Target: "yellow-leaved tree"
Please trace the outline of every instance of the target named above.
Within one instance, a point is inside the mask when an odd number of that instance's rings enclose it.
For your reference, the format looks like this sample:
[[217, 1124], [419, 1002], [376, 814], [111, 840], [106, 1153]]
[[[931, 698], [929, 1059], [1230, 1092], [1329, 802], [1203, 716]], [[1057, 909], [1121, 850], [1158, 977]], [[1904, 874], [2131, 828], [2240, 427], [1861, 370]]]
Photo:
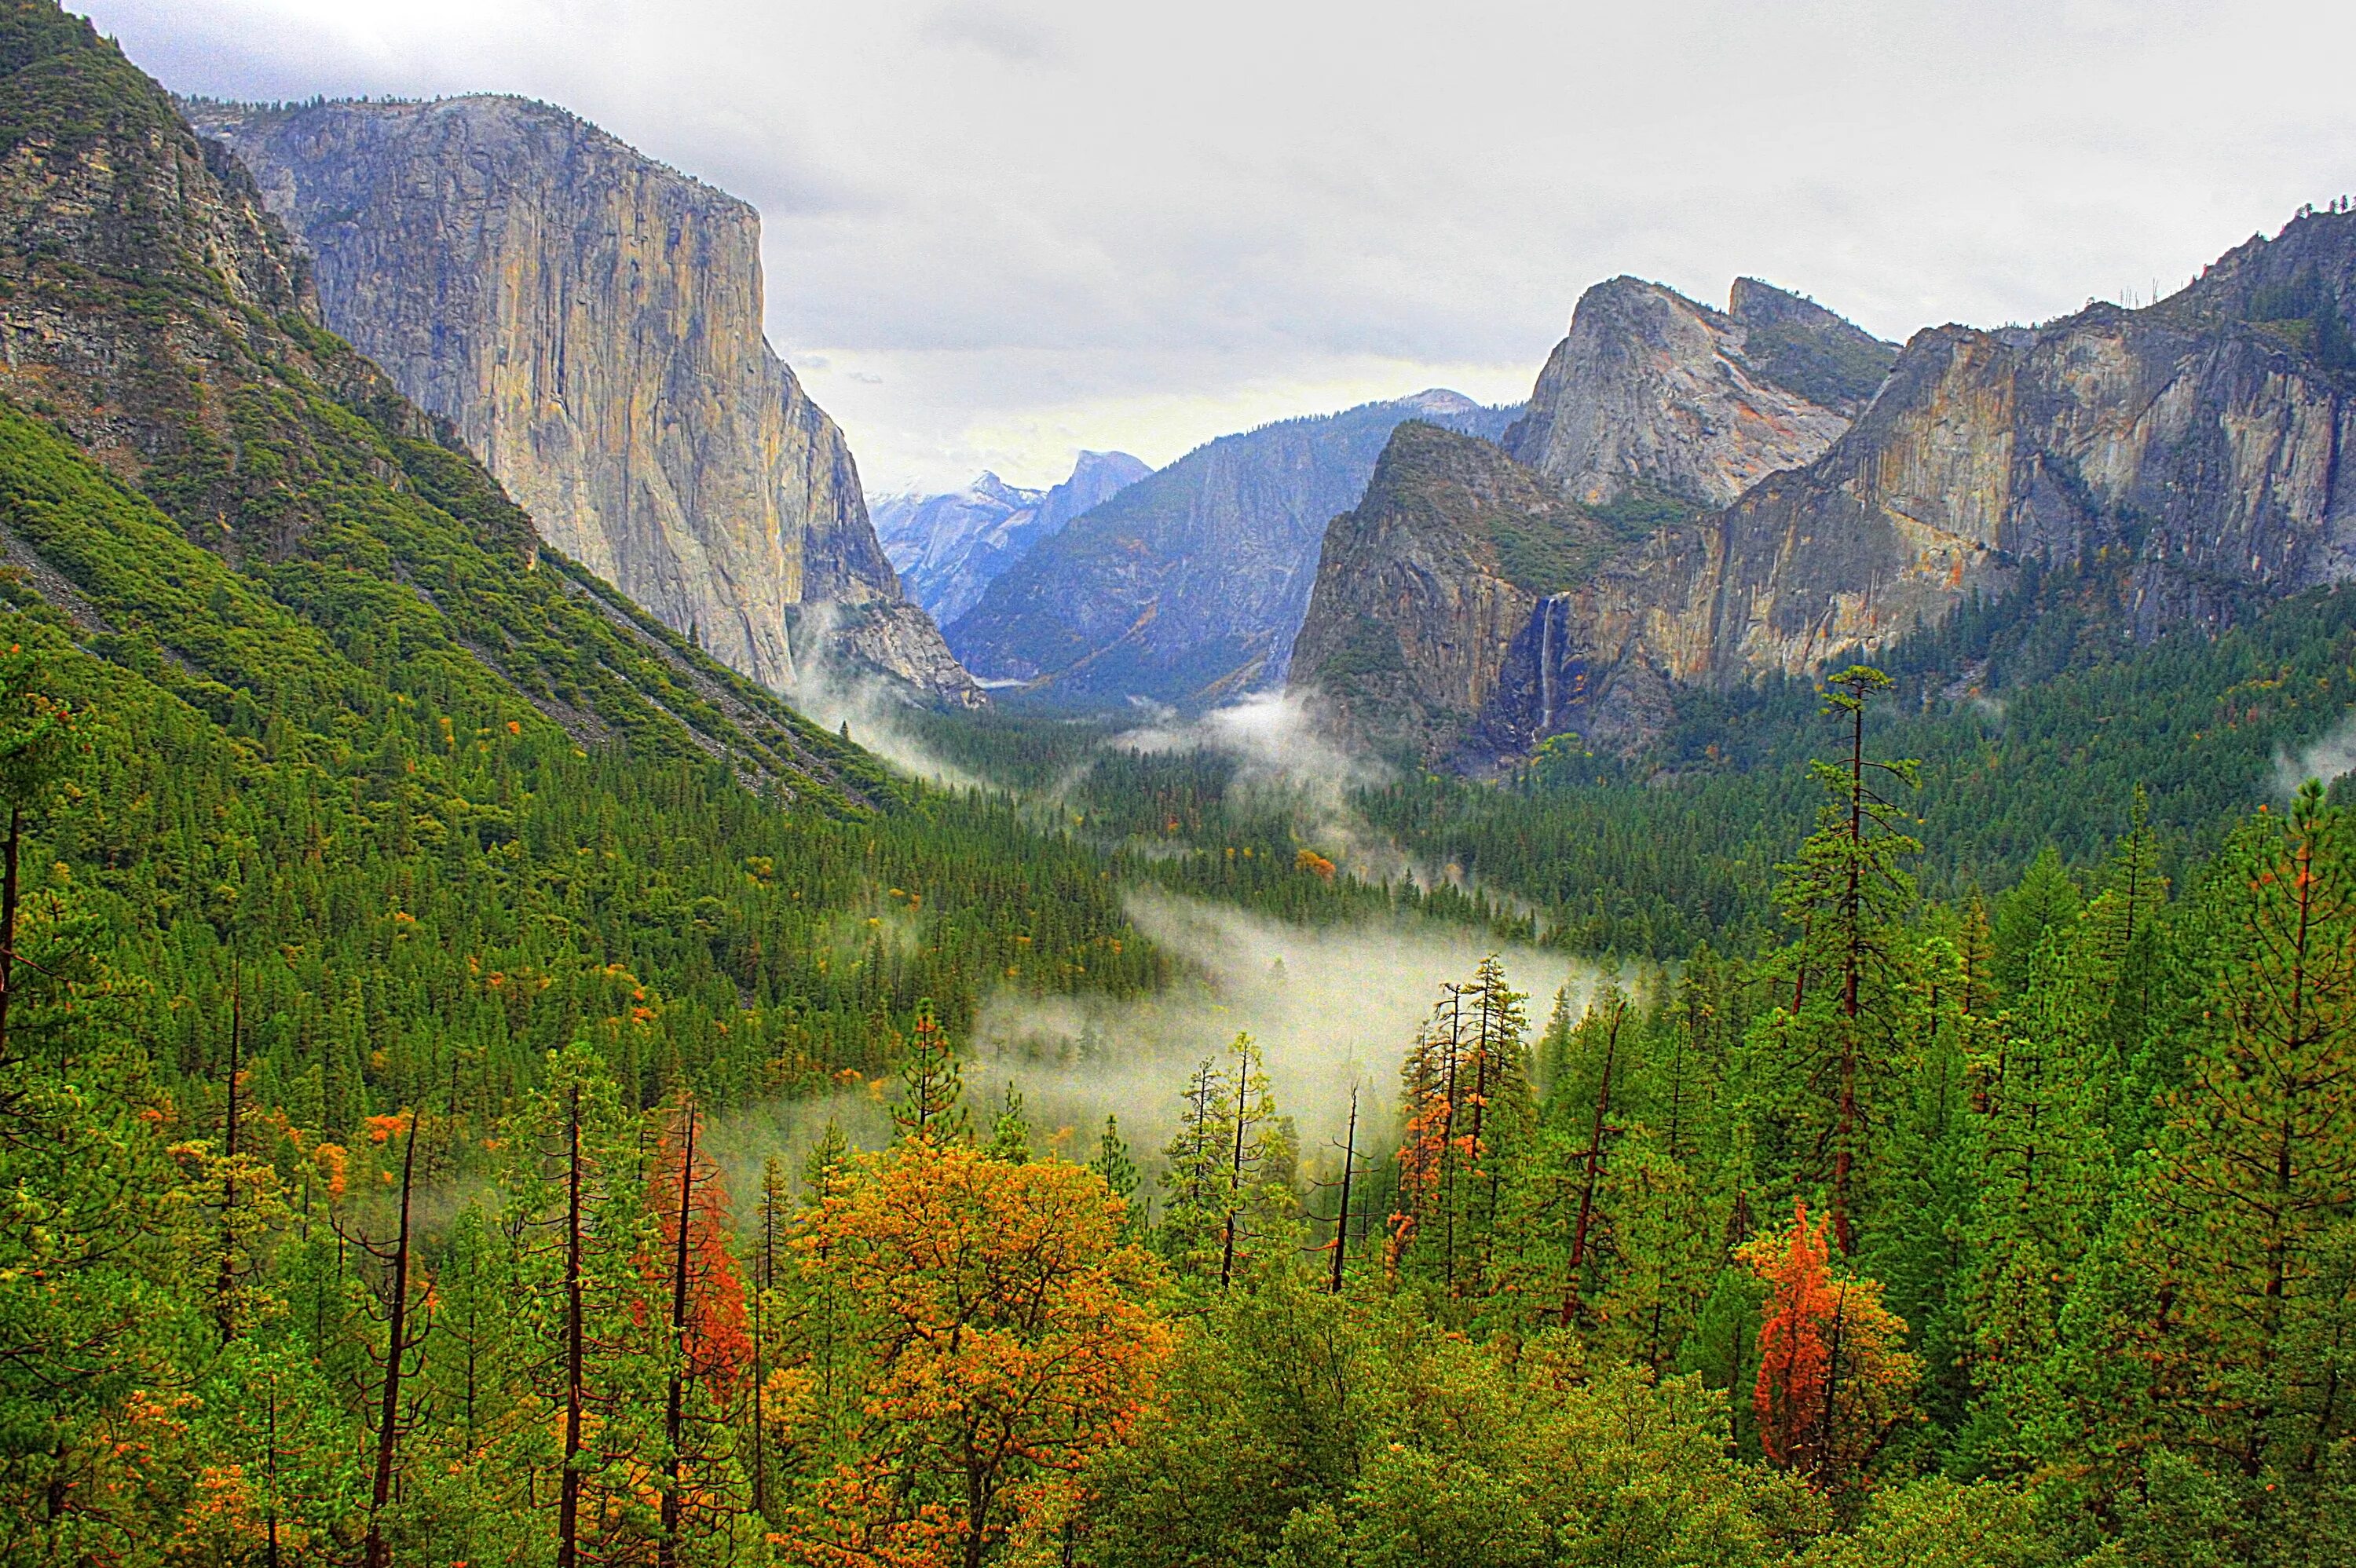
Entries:
[[792, 1560], [827, 1568], [980, 1568], [1051, 1541], [1076, 1511], [1084, 1461], [1124, 1435], [1151, 1396], [1172, 1338], [1150, 1303], [1159, 1278], [1156, 1260], [1119, 1238], [1124, 1205], [1095, 1170], [1058, 1160], [1006, 1163], [965, 1145], [907, 1141], [844, 1170], [815, 1194], [800, 1218], [793, 1247], [803, 1286], [851, 1306], [825, 1391], [790, 1368], [772, 1383], [802, 1428], [809, 1483], [785, 1516], [780, 1542]]

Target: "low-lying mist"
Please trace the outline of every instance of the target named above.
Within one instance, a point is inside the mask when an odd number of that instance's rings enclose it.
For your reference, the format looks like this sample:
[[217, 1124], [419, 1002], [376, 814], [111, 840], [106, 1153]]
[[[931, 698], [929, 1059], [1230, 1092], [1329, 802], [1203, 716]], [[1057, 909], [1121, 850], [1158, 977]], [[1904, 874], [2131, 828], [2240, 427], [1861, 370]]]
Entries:
[[[970, 1041], [960, 1041], [966, 1110], [977, 1138], [991, 1135], [1010, 1085], [1021, 1094], [1035, 1152], [1090, 1159], [1106, 1116], [1114, 1115], [1138, 1164], [1152, 1172], [1176, 1127], [1181, 1092], [1193, 1067], [1247, 1031], [1258, 1042], [1280, 1114], [1295, 1119], [1304, 1168], [1336, 1160], [1354, 1085], [1360, 1090], [1360, 1151], [1393, 1135], [1401, 1057], [1446, 982], [1467, 980], [1485, 953], [1499, 952], [1514, 988], [1527, 993], [1533, 1040], [1563, 991], [1576, 1014], [1604, 974], [1596, 965], [1557, 951], [1486, 942], [1480, 932], [1415, 920], [1308, 928], [1199, 901], [1142, 891], [1129, 901], [1138, 929], [1199, 973], [1162, 994], [1132, 999], [1036, 997], [1003, 991], [983, 1005]], [[723, 1117], [708, 1135], [740, 1205], [751, 1203], [766, 1157], [780, 1155], [798, 1181], [804, 1157], [832, 1121], [854, 1145], [873, 1149], [889, 1142], [895, 1080], [883, 1079], [818, 1097], [776, 1103]]]
[[[1498, 949], [1478, 931], [1408, 921], [1336, 927], [1300, 927], [1217, 904], [1141, 892], [1129, 901], [1137, 928], [1203, 976], [1160, 995], [1125, 1001], [999, 996], [980, 1009], [967, 1081], [970, 1101], [991, 1115], [1010, 1081], [1021, 1093], [1038, 1143], [1086, 1158], [1107, 1115], [1117, 1115], [1134, 1155], [1151, 1166], [1175, 1128], [1181, 1092], [1193, 1067], [1245, 1030], [1259, 1043], [1280, 1113], [1296, 1118], [1305, 1161], [1344, 1130], [1353, 1084], [1361, 1088], [1361, 1129], [1387, 1127], [1396, 1100], [1399, 1061], [1444, 981], [1468, 979], [1483, 954]], [[1542, 1026], [1558, 992], [1567, 987], [1576, 1011], [1601, 975], [1597, 966], [1558, 952], [1515, 945], [1501, 952], [1513, 986], [1529, 994], [1533, 1032]]]

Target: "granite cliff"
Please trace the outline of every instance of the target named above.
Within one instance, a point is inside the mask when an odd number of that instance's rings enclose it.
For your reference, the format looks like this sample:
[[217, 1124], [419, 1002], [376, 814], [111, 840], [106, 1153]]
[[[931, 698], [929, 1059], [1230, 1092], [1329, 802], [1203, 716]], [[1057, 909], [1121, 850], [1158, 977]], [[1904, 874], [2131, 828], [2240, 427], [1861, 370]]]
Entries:
[[1822, 453], [1870, 399], [1898, 351], [1810, 301], [1751, 279], [1737, 280], [1725, 314], [1697, 304], [1664, 286], [1624, 276], [1592, 286], [1579, 300], [1569, 334], [1551, 354], [1533, 390], [1527, 411], [1503, 438], [1506, 453], [1556, 481], [1574, 500], [1590, 507], [1714, 508], [1727, 505], [1769, 473], [1802, 465]]
[[1547, 596], [1579, 582], [1618, 541], [1612, 528], [1486, 441], [1410, 421], [1393, 432], [1358, 506], [1333, 520], [1326, 533], [1309, 610], [1294, 645], [1292, 666], [1361, 739], [1387, 752], [1444, 758], [1491, 704], [1508, 647]]
[[1044, 539], [1151, 472], [1146, 464], [1124, 453], [1083, 451], [1067, 480], [1044, 491], [1011, 486], [988, 471], [959, 491], [932, 496], [899, 495], [875, 502], [871, 510], [882, 546], [900, 574], [905, 592], [941, 625], [951, 623], [978, 602], [986, 588]]
[[764, 339], [758, 215], [746, 204], [659, 165], [565, 112], [512, 97], [479, 96], [429, 102], [327, 102], [286, 109], [200, 102], [185, 105], [193, 124], [250, 167], [267, 204], [308, 247], [326, 323], [380, 365], [405, 395], [451, 424], [532, 517], [541, 536], [739, 670], [777, 689], [794, 685], [798, 659], [841, 656], [953, 700], [978, 697], [921, 609], [907, 603], [871, 526], [847, 443]]
[[[1543, 596], [1501, 650], [1481, 711], [1462, 732], [1465, 759], [1523, 755], [1550, 734], [1577, 731], [1591, 743], [1633, 751], [1660, 729], [1676, 688], [1736, 682], [1772, 670], [1799, 675], [1877, 651], [1974, 595], [2003, 596], [2029, 561], [2062, 568], [2100, 560], [2118, 584], [2115, 615], [2127, 635], [2146, 641], [2177, 626], [2215, 629], [2274, 597], [2356, 575], [2356, 488], [2344, 458], [2356, 435], [2356, 214], [2313, 213], [2231, 252], [2179, 294], [2139, 311], [2102, 304], [2033, 329], [1928, 328], [1910, 340], [1869, 407], [1812, 463], [1766, 475], [1719, 510], [1664, 524], [1622, 545], [1575, 583]], [[1339, 681], [1344, 720], [1378, 733]], [[1466, 511], [1455, 526], [1468, 535], [1486, 527]], [[1326, 678], [1304, 659], [1303, 685]]]
[[[717, 763], [748, 784], [839, 810], [884, 785], [874, 764], [763, 689], [709, 659], [541, 539], [447, 426], [409, 401], [380, 369], [322, 326], [306, 257], [269, 212], [242, 165], [186, 125], [170, 97], [81, 19], [23, 0], [0, 14], [0, 547], [12, 601], [46, 600], [80, 641], [238, 734], [328, 779], [367, 773], [399, 792], [423, 788], [402, 748], [477, 757], [509, 741], [550, 753], [610, 747], [649, 760]], [[378, 755], [356, 754], [336, 716], [405, 714], [406, 736]], [[426, 793], [388, 793], [383, 808], [402, 833], [431, 809]], [[434, 830], [476, 831], [463, 816]]]
[[1119, 703], [1135, 697], [1184, 705], [1205, 704], [1281, 683], [1308, 602], [1326, 524], [1358, 503], [1391, 432], [1411, 419], [1492, 435], [1501, 433], [1514, 411], [1483, 408], [1453, 392], [1431, 391], [1327, 416], [1287, 421], [1212, 442], [1128, 488], [1043, 542], [988, 587], [973, 608], [947, 627], [951, 647], [980, 676], [1027, 681], [1040, 699], [1079, 706]]

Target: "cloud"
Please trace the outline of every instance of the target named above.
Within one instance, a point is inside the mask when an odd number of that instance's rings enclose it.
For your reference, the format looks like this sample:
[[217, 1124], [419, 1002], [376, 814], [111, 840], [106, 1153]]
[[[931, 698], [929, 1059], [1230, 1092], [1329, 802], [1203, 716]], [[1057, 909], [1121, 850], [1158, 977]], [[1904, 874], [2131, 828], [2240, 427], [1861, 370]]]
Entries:
[[[1182, 7], [1036, 0], [945, 6], [937, 0], [86, 0], [100, 26], [175, 88], [236, 96], [518, 91], [565, 104], [659, 158], [749, 198], [764, 210], [769, 330], [789, 359], [812, 347], [885, 382], [823, 381], [871, 484], [882, 490], [999, 449], [1011, 479], [1052, 483], [1079, 446], [1121, 446], [1158, 460], [1226, 431], [1251, 389], [1332, 386], [1378, 362], [1408, 367], [1386, 384], [1283, 411], [1451, 383], [1440, 366], [1518, 367], [1524, 391], [1588, 283], [1626, 271], [1717, 299], [1739, 272], [1799, 288], [1891, 338], [1933, 323], [2042, 320], [2099, 296], [2177, 285], [2229, 246], [2355, 184], [2356, 97], [2281, 91], [2281, 39], [2322, 60], [2356, 49], [2356, 9], [2269, 0], [2236, 6], [1997, 1], [1965, 6], [1478, 0], [1467, 15], [1400, 0], [1205, 0]], [[1089, 421], [1126, 411], [1131, 426], [1098, 434]]]

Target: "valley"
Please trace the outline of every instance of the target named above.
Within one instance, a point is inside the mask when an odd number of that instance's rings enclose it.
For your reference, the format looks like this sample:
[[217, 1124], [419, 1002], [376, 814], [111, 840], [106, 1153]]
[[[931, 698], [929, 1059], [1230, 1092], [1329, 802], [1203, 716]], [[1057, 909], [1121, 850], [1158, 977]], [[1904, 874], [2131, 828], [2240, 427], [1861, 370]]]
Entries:
[[[2356, 848], [2345, 817], [2356, 731], [2356, 214], [2342, 197], [2232, 249], [2177, 293], [1997, 328], [1926, 324], [1900, 343], [1751, 275], [1719, 307], [1633, 275], [1593, 283], [1513, 404], [1434, 388], [1139, 452], [1078, 429], [1055, 473], [969, 465], [958, 488], [876, 479], [771, 338], [780, 272], [755, 206], [546, 101], [501, 92], [259, 103], [179, 93], [54, 0], [8, 0], [0, 29], [0, 1559], [14, 1563], [798, 1564], [798, 1568], [1405, 1568], [2323, 1565], [2356, 1548]], [[798, 187], [769, 213], [806, 239], [859, 201]]]

